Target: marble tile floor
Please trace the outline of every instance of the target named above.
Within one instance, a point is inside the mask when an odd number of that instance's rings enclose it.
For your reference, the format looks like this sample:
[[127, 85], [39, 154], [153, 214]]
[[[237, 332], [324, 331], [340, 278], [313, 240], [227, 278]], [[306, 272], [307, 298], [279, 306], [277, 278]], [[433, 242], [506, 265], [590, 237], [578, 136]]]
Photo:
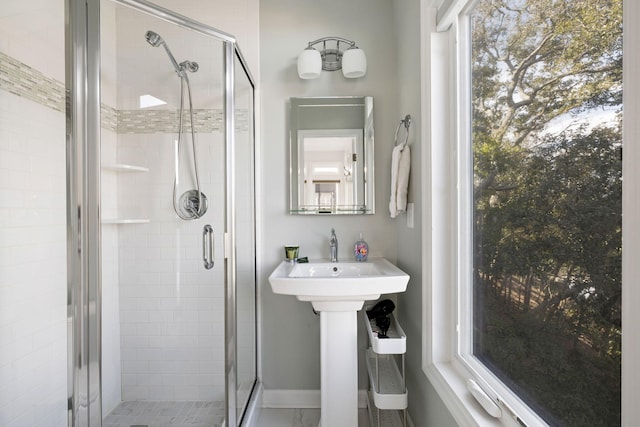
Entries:
[[[284, 409], [262, 408], [256, 425], [260, 427], [318, 427], [320, 416], [320, 409]], [[358, 427], [370, 427], [369, 416], [366, 408], [358, 410]]]
[[[175, 402], [141, 402], [123, 402], [104, 418], [102, 427], [221, 427], [224, 420], [224, 402], [203, 402], [197, 401]], [[261, 427], [318, 427], [320, 416], [320, 409], [286, 409], [262, 408], [256, 426]], [[358, 427], [372, 427], [369, 421], [369, 415], [366, 408], [358, 410]], [[401, 427], [400, 423], [381, 420], [381, 427]]]
[[173, 402], [135, 401], [137, 402], [123, 402], [119, 405], [105, 417], [102, 423], [103, 427], [175, 427], [179, 426], [190, 427], [221, 427], [225, 416], [225, 407], [224, 402], [185, 401]]

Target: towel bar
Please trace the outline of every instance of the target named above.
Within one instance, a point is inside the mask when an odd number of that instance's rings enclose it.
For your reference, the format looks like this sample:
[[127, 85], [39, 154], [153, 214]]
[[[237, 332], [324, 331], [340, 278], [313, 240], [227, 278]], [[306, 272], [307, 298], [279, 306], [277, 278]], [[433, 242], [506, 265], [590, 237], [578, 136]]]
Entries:
[[408, 141], [409, 131], [412, 118], [408, 113], [403, 120], [402, 118], [400, 122], [397, 127], [395, 133], [394, 142], [394, 146], [398, 145], [398, 135], [400, 128], [403, 123], [406, 130], [406, 134], [404, 142], [401, 144], [406, 145], [407, 141]]

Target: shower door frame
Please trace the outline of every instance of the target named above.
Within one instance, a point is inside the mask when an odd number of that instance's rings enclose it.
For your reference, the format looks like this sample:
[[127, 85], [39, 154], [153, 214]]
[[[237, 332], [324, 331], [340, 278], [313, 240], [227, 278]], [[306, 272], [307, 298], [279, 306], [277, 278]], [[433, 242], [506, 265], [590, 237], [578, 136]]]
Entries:
[[[101, 335], [101, 288], [100, 140], [101, 136], [100, 97], [100, 0], [65, 0], [66, 44], [67, 198], [68, 354], [68, 426], [100, 426], [102, 422]], [[237, 356], [236, 281], [237, 277], [235, 177], [233, 173], [235, 160], [235, 61], [236, 57], [253, 90], [252, 102], [255, 109], [255, 83], [234, 36], [200, 23], [144, 0], [107, 0], [125, 6], [223, 42], [225, 82], [224, 93], [225, 139], [225, 230], [224, 234], [225, 340], [225, 422], [228, 427], [237, 426]], [[259, 373], [255, 370], [254, 393]], [[257, 354], [257, 341], [254, 350]]]

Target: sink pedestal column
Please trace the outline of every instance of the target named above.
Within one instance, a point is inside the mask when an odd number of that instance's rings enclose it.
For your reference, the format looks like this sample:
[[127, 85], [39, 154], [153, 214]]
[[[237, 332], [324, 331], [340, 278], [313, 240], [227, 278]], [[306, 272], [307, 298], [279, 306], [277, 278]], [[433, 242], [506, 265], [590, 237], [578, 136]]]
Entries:
[[357, 347], [357, 308], [349, 311], [320, 311], [321, 333], [321, 412], [320, 427], [358, 427], [358, 370]]

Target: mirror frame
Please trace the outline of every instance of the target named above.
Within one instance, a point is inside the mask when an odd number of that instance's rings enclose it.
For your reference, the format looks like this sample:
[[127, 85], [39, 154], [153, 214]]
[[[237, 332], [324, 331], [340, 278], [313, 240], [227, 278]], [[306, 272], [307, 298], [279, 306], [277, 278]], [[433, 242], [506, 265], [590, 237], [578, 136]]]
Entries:
[[[332, 96], [330, 97], [290, 97], [289, 135], [289, 213], [293, 215], [344, 215], [375, 214], [374, 146], [373, 96]], [[333, 129], [339, 136], [343, 136], [345, 131], [354, 129], [362, 130], [363, 150], [363, 157], [362, 166], [358, 178], [362, 178], [363, 198], [361, 203], [344, 206], [337, 205], [334, 209], [325, 209], [315, 205], [311, 206], [305, 206], [300, 203], [301, 194], [300, 183], [302, 179], [303, 169], [299, 164], [300, 156], [299, 140], [302, 133], [329, 135]], [[362, 108], [362, 117], [353, 120], [341, 119], [346, 116], [338, 110], [330, 111], [326, 108], [348, 108], [350, 107]], [[309, 115], [302, 114], [303, 108], [319, 108], [323, 110], [322, 118], [309, 123]]]

